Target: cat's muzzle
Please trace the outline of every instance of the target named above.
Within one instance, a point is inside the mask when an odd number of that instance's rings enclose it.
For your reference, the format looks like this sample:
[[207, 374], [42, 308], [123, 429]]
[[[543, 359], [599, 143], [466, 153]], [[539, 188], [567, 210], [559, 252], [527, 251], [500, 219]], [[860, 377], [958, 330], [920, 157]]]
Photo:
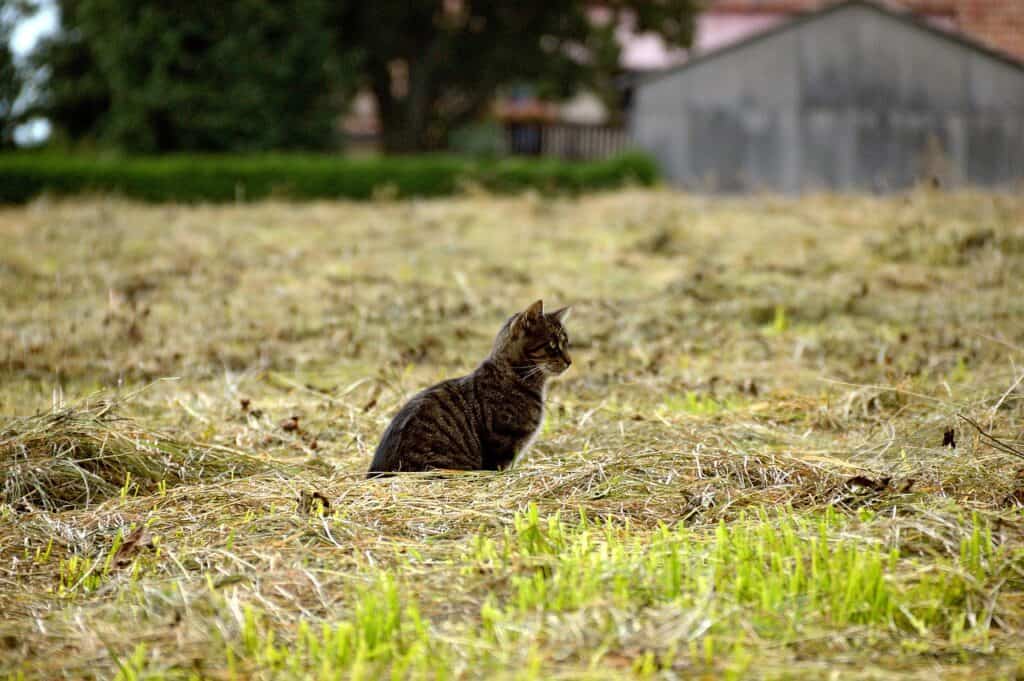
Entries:
[[572, 363], [571, 359], [567, 358], [545, 363], [542, 370], [547, 374], [553, 376], [561, 375], [563, 373], [568, 370]]

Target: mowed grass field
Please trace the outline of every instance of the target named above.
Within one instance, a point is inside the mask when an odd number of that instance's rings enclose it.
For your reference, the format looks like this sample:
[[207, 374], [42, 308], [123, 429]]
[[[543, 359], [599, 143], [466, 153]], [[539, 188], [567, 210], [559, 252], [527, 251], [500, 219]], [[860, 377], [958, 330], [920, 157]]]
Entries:
[[[0, 211], [0, 678], [362, 678], [661, 678], [936, 679], [1021, 678], [1024, 665], [1024, 197], [918, 192], [890, 198], [719, 199], [637, 190], [578, 198], [468, 196], [420, 202], [151, 206], [104, 199], [45, 201]], [[468, 372], [485, 356], [503, 319], [540, 297], [550, 306], [572, 305], [573, 368], [549, 390], [547, 420], [535, 447], [509, 471], [363, 479], [377, 439], [399, 404], [434, 381]]]

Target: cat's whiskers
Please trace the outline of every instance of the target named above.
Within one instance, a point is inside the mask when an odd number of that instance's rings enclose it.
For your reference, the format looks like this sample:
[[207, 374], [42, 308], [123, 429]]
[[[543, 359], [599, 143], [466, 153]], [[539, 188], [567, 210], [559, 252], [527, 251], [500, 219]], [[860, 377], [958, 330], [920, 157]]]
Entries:
[[536, 363], [528, 363], [530, 364], [512, 365], [512, 368], [518, 373], [525, 368], [526, 371], [520, 375], [521, 379], [526, 380], [539, 375], [546, 373], [545, 365]]
[[533, 377], [539, 375], [543, 373], [543, 369], [539, 366], [535, 366], [525, 373], [523, 376], [524, 379]]
[[516, 370], [527, 369], [536, 369], [540, 367], [540, 363], [535, 362], [531, 362], [526, 364], [512, 364], [511, 367]]

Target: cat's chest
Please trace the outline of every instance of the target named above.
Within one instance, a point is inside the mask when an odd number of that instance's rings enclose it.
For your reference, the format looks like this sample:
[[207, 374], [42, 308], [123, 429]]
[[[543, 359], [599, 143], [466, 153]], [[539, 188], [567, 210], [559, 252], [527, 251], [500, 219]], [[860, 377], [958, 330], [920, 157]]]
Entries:
[[542, 401], [534, 399], [517, 399], [507, 396], [504, 400], [494, 406], [494, 421], [497, 426], [527, 432], [532, 435], [534, 431], [540, 428], [544, 419], [544, 407]]
[[543, 428], [545, 418], [545, 414], [543, 408], [542, 409], [536, 425], [530, 434], [522, 441], [517, 449], [517, 454], [524, 454], [532, 445], [536, 440]]

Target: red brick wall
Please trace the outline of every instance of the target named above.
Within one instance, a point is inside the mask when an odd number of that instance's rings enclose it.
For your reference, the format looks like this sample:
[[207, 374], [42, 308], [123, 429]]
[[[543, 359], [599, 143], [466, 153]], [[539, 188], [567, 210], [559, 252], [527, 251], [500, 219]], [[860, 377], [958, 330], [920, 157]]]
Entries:
[[[888, 5], [950, 20], [961, 31], [977, 41], [1024, 61], [1024, 0], [883, 0]], [[789, 14], [818, 8], [837, 0], [707, 0], [710, 11], [731, 12], [764, 12]]]
[[1024, 0], [958, 0], [956, 4], [956, 23], [962, 31], [1020, 60], [1024, 60]]
[[[816, 9], [833, 3], [840, 0], [710, 0], [707, 4], [712, 11], [733, 11], [742, 12], [746, 11], [791, 13]], [[957, 4], [960, 0], [875, 0], [887, 4], [911, 8], [915, 11], [934, 13], [953, 13]], [[985, 0], [975, 0], [984, 4]]]

